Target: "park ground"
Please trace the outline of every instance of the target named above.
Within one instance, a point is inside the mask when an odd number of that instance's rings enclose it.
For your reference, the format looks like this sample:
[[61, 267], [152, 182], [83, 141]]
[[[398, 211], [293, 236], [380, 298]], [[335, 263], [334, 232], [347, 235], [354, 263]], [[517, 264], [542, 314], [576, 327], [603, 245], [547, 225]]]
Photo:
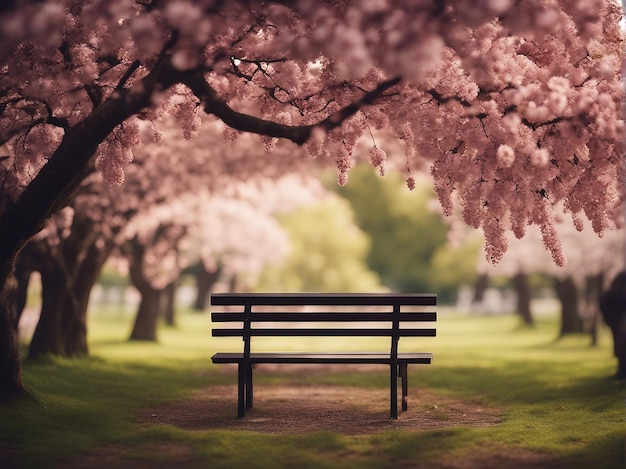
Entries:
[[[90, 316], [91, 357], [75, 360], [53, 358], [25, 363], [25, 380], [35, 393], [35, 399], [0, 408], [0, 458], [8, 468], [209, 467], [411, 468], [623, 468], [626, 461], [626, 387], [610, 377], [615, 367], [608, 330], [603, 329], [598, 347], [591, 348], [585, 335], [555, 340], [558, 323], [554, 314], [542, 314], [535, 329], [521, 327], [514, 315], [478, 316], [441, 311], [437, 338], [419, 339], [417, 347], [436, 352], [433, 365], [410, 367], [409, 409], [395, 421], [388, 419], [388, 370], [374, 366], [260, 366], [256, 374], [255, 407], [244, 419], [236, 419], [236, 374], [233, 367], [210, 365], [210, 355], [217, 350], [237, 350], [241, 341], [211, 338], [209, 315], [187, 312], [180, 315], [177, 327], [161, 329], [158, 344], [126, 342], [132, 314], [116, 309], [99, 309]], [[344, 342], [332, 346], [350, 350], [363, 344]], [[285, 349], [289, 343], [271, 344]], [[328, 347], [311, 343], [306, 347]]]

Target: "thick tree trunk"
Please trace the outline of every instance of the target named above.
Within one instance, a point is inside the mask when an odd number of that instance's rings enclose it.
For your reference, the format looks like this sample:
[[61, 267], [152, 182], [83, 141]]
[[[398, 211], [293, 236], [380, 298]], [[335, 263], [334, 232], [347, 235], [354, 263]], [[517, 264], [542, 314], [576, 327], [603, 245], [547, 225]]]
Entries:
[[219, 265], [214, 271], [208, 271], [201, 260], [194, 271], [196, 276], [197, 284], [197, 295], [194, 304], [194, 309], [198, 311], [204, 311], [207, 306], [208, 296], [213, 286], [218, 279], [221, 273], [221, 268]]
[[28, 394], [23, 382], [21, 361], [17, 331], [15, 327], [14, 300], [15, 293], [13, 289], [15, 285], [8, 280], [11, 274], [17, 258], [18, 249], [14, 251], [11, 246], [0, 244], [0, 401], [10, 400]]
[[41, 244], [29, 246], [29, 252], [36, 260], [37, 267], [40, 272], [42, 281], [42, 308], [40, 317], [29, 348], [29, 357], [33, 358], [43, 354], [51, 354], [70, 357], [88, 354], [87, 329], [87, 313], [90, 295], [103, 265], [112, 250], [113, 242], [101, 239], [90, 218], [75, 214], [70, 235], [53, 248]]
[[521, 317], [525, 325], [532, 326], [534, 325], [534, 318], [533, 318], [530, 305], [531, 301], [531, 294], [527, 274], [519, 272], [515, 275], [513, 279], [514, 286], [517, 294], [517, 312]]
[[43, 354], [51, 354], [70, 357], [88, 355], [87, 328], [87, 313], [90, 294], [100, 271], [102, 264], [97, 258], [83, 259], [77, 272], [67, 272], [60, 268], [54, 268], [52, 261], [41, 267], [42, 289], [42, 305], [41, 314], [29, 347], [29, 357], [33, 358]]
[[610, 328], [613, 336], [614, 350], [614, 354], [618, 362], [615, 378], [626, 380], [626, 271], [621, 271], [613, 280], [609, 288], [600, 296], [599, 307], [605, 322]]
[[27, 394], [23, 381], [17, 331], [14, 326], [13, 303], [12, 292], [6, 278], [6, 273], [4, 280], [0, 275], [0, 378], [0, 402], [12, 399]]
[[554, 278], [554, 285], [557, 296], [561, 304], [561, 324], [560, 337], [566, 334], [583, 332], [583, 322], [580, 316], [579, 306], [578, 289], [575, 283], [571, 277], [563, 279]]
[[62, 331], [64, 326], [64, 312], [66, 312], [66, 303], [72, 303], [65, 298], [65, 294], [70, 290], [66, 277], [59, 269], [54, 269], [50, 266], [46, 266], [41, 272], [42, 286], [42, 305], [40, 317], [34, 332], [29, 349], [29, 357], [33, 358], [46, 353], [58, 355], [65, 355], [65, 345]]

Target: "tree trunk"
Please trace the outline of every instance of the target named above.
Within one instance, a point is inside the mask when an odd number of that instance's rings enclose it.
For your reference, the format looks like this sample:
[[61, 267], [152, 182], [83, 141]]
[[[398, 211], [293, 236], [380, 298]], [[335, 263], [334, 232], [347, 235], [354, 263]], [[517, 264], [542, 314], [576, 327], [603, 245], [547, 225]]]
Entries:
[[124, 247], [124, 251], [129, 263], [129, 272], [131, 281], [133, 285], [138, 291], [141, 297], [139, 308], [136, 316], [135, 321], [129, 340], [157, 341], [157, 327], [159, 315], [162, 309], [162, 290], [153, 288], [150, 283], [145, 277], [144, 273], [143, 264], [145, 249], [136, 239], [128, 240]]
[[583, 332], [583, 324], [579, 312], [579, 308], [578, 289], [575, 283], [571, 277], [563, 279], [554, 278], [554, 285], [557, 296], [561, 304], [561, 324], [560, 337], [566, 334]]
[[14, 291], [14, 303], [15, 327], [17, 328], [26, 305], [28, 293], [28, 288], [30, 281], [30, 277], [35, 270], [32, 259], [27, 255], [25, 248], [18, 258], [13, 274], [17, 283], [16, 288]]
[[24, 395], [28, 394], [23, 383], [22, 372], [17, 330], [14, 326], [13, 300], [12, 296], [14, 292], [10, 290], [11, 286], [7, 281], [8, 274], [4, 274], [4, 278], [0, 275], [0, 369], [0, 402], [8, 400]]
[[480, 274], [476, 280], [474, 286], [473, 303], [481, 303], [484, 297], [485, 292], [489, 285], [489, 276], [486, 274]]
[[15, 321], [14, 308], [14, 284], [9, 281], [9, 277], [12, 273], [19, 251], [12, 246], [0, 242], [0, 401], [6, 401], [28, 394], [23, 382], [22, 369], [17, 330], [14, 326]]
[[35, 259], [42, 281], [42, 306], [40, 318], [35, 330], [29, 349], [29, 357], [33, 358], [46, 353], [63, 356], [80, 356], [88, 354], [87, 330], [87, 313], [90, 294], [101, 270], [113, 247], [112, 241], [102, 239], [89, 218], [75, 214], [70, 235], [53, 248], [42, 243], [29, 247], [29, 252]]
[[585, 329], [591, 334], [591, 346], [597, 346], [598, 342], [598, 326], [600, 315], [599, 304], [604, 278], [602, 274], [586, 277], [585, 290], [585, 312], [584, 316], [585, 322]]
[[43, 263], [40, 270], [42, 282], [42, 306], [40, 318], [35, 330], [29, 349], [29, 358], [49, 353], [62, 356], [79, 356], [88, 354], [87, 331], [87, 312], [90, 294], [96, 281], [102, 265], [102, 261], [96, 257], [97, 253], [92, 253], [91, 257], [87, 256], [80, 263], [76, 271], [70, 272], [56, 265], [53, 259], [49, 259]]
[[534, 325], [534, 319], [530, 307], [531, 297], [527, 274], [519, 272], [514, 276], [513, 281], [517, 295], [517, 312], [521, 317], [525, 325], [532, 326]]
[[194, 304], [194, 309], [198, 311], [204, 311], [207, 306], [208, 296], [213, 286], [219, 278], [221, 271], [221, 267], [219, 264], [216, 269], [211, 271], [207, 270], [202, 261], [200, 261], [194, 270], [197, 282], [197, 295]]
[[615, 376], [617, 379], [626, 380], [626, 316], [622, 316], [615, 327], [611, 328], [614, 344], [614, 354], [618, 361], [617, 370]]
[[147, 285], [143, 285], [139, 290], [141, 297], [139, 308], [136, 316], [134, 325], [129, 340], [153, 341], [157, 341], [157, 327], [161, 301], [162, 291], [154, 289]]
[[165, 323], [169, 326], [175, 326], [175, 307], [176, 301], [177, 279], [166, 286], [164, 290], [163, 289], [162, 300], [164, 309], [164, 313]]
[[49, 265], [42, 269], [41, 275], [42, 287], [42, 304], [40, 317], [34, 332], [29, 349], [29, 357], [34, 358], [40, 355], [47, 353], [58, 355], [65, 355], [65, 348], [62, 330], [64, 326], [64, 314], [67, 312], [66, 305], [71, 306], [72, 302], [67, 300], [66, 293], [71, 292], [66, 276], [59, 269], [55, 269]]
[[617, 371], [615, 377], [622, 380], [626, 379], [626, 271], [622, 271], [613, 279], [609, 288], [600, 296], [599, 307], [605, 322], [610, 328], [613, 336], [614, 354], [618, 361]]

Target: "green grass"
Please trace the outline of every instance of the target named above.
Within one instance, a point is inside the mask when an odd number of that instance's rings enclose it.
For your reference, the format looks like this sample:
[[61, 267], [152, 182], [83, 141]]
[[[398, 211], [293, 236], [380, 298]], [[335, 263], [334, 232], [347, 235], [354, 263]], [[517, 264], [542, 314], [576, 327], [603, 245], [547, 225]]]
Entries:
[[[625, 461], [626, 425], [625, 386], [609, 378], [615, 367], [610, 336], [603, 328], [599, 347], [591, 348], [587, 337], [577, 336], [555, 341], [557, 326], [555, 317], [542, 316], [534, 329], [521, 328], [516, 318], [508, 316], [478, 317], [441, 313], [436, 339], [416, 339], [425, 348], [436, 352], [433, 364], [410, 373], [413, 394], [424, 388], [441, 396], [454, 396], [502, 409], [503, 423], [485, 428], [461, 427], [432, 431], [392, 430], [373, 435], [347, 436], [328, 431], [305, 435], [278, 436], [252, 432], [185, 430], [168, 425], [140, 425], [136, 417], [144, 410], [188, 397], [194, 390], [235, 381], [235, 376], [221, 373], [209, 361], [215, 350], [240, 349], [241, 340], [211, 338], [208, 315], [182, 312], [177, 328], [161, 328], [159, 344], [127, 342], [131, 315], [124, 310], [94, 310], [90, 320], [90, 357], [76, 360], [53, 358], [23, 364], [25, 381], [34, 391], [36, 398], [0, 407], [0, 455], [7, 455], [22, 468], [62, 466], [73, 458], [97, 448], [114, 448], [124, 461], [166, 465], [187, 461], [190, 467], [310, 467], [319, 468], [368, 467], [377, 468], [411, 466], [414, 461], [431, 462], [447, 458], [467, 458], [479, 451], [482, 456], [522, 451], [547, 455], [560, 467], [622, 468]], [[320, 375], [308, 378], [311, 382], [383, 388], [387, 387], [387, 371]], [[296, 378], [287, 371], [279, 374], [257, 373], [258, 384], [295, 384]], [[313, 341], [280, 341], [278, 345], [262, 344], [265, 348], [322, 347]], [[334, 349], [356, 350], [364, 345], [357, 339], [334, 344]], [[388, 342], [374, 340], [368, 345], [385, 348]], [[401, 347], [411, 347], [410, 339], [402, 339]]]

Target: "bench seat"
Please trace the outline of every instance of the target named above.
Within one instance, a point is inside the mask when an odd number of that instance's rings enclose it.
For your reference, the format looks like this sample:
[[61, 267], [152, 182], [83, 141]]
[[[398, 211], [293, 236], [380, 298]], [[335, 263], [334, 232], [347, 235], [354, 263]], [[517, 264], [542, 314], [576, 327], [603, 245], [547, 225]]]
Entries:
[[[254, 352], [249, 355], [249, 362], [252, 364], [259, 364], [263, 363], [272, 364], [279, 364], [283, 363], [300, 364], [312, 363], [319, 364], [381, 364], [388, 365], [392, 364], [392, 359], [389, 353], [383, 352], [351, 352], [329, 353], [303, 353], [299, 352], [291, 353], [258, 353]], [[426, 352], [405, 352], [397, 354], [397, 363], [426, 364], [431, 364], [434, 353]], [[212, 362], [218, 364], [237, 363], [242, 363], [246, 358], [243, 353], [220, 352], [212, 356]]]

